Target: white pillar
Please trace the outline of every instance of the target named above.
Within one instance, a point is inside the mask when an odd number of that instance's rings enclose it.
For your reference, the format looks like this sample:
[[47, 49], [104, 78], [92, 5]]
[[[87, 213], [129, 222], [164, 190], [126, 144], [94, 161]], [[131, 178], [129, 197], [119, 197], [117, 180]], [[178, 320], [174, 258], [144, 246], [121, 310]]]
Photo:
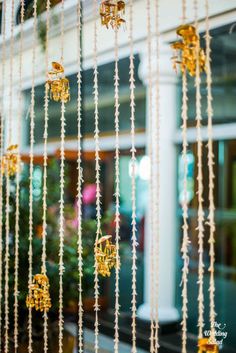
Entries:
[[[176, 85], [176, 76], [172, 69], [170, 48], [166, 45], [161, 45], [160, 72], [160, 111], [161, 115], [160, 130], [160, 228], [159, 273], [159, 317], [160, 323], [175, 321], [179, 319], [179, 314], [175, 306], [175, 281], [177, 240], [176, 231], [176, 212], [175, 208], [176, 200], [176, 157], [175, 148], [173, 140], [177, 118], [176, 113], [177, 92]], [[145, 269], [144, 292], [144, 303], [138, 308], [138, 317], [141, 319], [150, 320], [150, 247], [149, 216], [148, 214], [150, 210], [147, 210], [145, 237]], [[140, 75], [143, 81], [147, 84], [148, 78], [148, 72], [147, 53], [141, 54]], [[153, 68], [155, 68], [155, 63], [156, 57], [152, 58]], [[147, 142], [149, 139], [149, 130], [147, 125]], [[153, 100], [153, 112], [155, 112], [155, 100]], [[153, 82], [153, 90], [155, 90], [155, 82]], [[155, 71], [151, 77], [155, 78]], [[147, 105], [147, 118], [148, 116], [148, 103]]]

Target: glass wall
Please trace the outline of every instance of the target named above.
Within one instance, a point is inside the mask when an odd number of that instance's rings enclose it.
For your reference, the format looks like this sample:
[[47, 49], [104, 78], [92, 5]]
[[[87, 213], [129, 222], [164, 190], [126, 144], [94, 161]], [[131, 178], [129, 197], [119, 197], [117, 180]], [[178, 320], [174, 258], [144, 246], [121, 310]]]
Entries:
[[[216, 232], [216, 268], [215, 276], [216, 284], [216, 301], [217, 323], [226, 324], [225, 330], [229, 336], [224, 340], [225, 345], [235, 346], [236, 342], [235, 298], [236, 294], [236, 140], [226, 140], [223, 135], [220, 140], [214, 142], [215, 164], [214, 168], [215, 178]], [[230, 26], [218, 29], [212, 33], [212, 55], [214, 124], [227, 124], [236, 122], [236, 76], [235, 72], [236, 42], [236, 33], [229, 34]], [[190, 253], [189, 296], [192, 302], [197, 302], [198, 290], [197, 282], [198, 260], [197, 217], [197, 147], [195, 142], [188, 146], [188, 191], [189, 213], [189, 234], [191, 242]], [[209, 228], [207, 224], [208, 208], [208, 170], [204, 167], [204, 195], [205, 229], [204, 257], [205, 267], [205, 281], [204, 285], [205, 303], [205, 329], [209, 329], [209, 291], [209, 275], [208, 271], [209, 265]], [[178, 170], [178, 206], [177, 211], [179, 222], [179, 244], [181, 244], [181, 235], [182, 215], [181, 206], [182, 194], [183, 167], [181, 159], [181, 149], [179, 145]], [[190, 87], [189, 96], [189, 126], [194, 126], [195, 113], [194, 80], [189, 78]], [[189, 305], [189, 326], [191, 331], [196, 333], [197, 314], [197, 305]], [[205, 77], [203, 74], [201, 91], [203, 98], [203, 124], [207, 125], [206, 104], [206, 94]], [[179, 246], [178, 253], [177, 290], [179, 307], [181, 306], [180, 295], [181, 290], [179, 286], [182, 263]], [[207, 167], [207, 143], [203, 144], [203, 164]], [[232, 130], [232, 126], [228, 124], [228, 131]], [[236, 129], [234, 124], [236, 137]]]

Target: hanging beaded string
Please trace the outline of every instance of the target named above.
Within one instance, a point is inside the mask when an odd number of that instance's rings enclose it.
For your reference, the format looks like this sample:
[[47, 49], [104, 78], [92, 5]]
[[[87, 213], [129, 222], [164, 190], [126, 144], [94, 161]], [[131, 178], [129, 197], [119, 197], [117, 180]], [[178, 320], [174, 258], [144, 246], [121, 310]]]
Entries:
[[[44, 108], [44, 134], [43, 136], [44, 140], [43, 163], [43, 212], [42, 221], [43, 225], [42, 232], [42, 254], [41, 258], [42, 264], [42, 274], [46, 275], [47, 271], [46, 264], [46, 249], [47, 227], [47, 173], [48, 159], [47, 152], [48, 130], [48, 118], [49, 120], [48, 112], [49, 98], [48, 85], [45, 85]], [[47, 79], [47, 74], [49, 58], [49, 41], [50, 19], [50, 0], [47, 0], [46, 7], [46, 27], [45, 50], [45, 59], [46, 77]], [[43, 313], [44, 321], [44, 353], [47, 353], [48, 349], [48, 316], [46, 308]]]
[[[18, 288], [19, 272], [19, 233], [20, 205], [19, 199], [20, 193], [20, 171], [18, 168], [16, 175], [16, 201], [15, 224], [15, 255], [14, 270], [15, 274], [14, 279], [14, 348], [16, 353], [18, 350], [18, 337], [19, 333], [18, 324], [19, 326], [18, 317], [18, 300], [19, 292]], [[17, 129], [18, 133], [18, 145], [20, 148], [21, 136], [21, 122], [22, 100], [22, 67], [23, 37], [24, 12], [24, 0], [21, 0], [20, 5], [20, 36], [19, 59], [19, 99], [18, 97], [19, 102], [18, 125]]]
[[5, 333], [5, 347], [4, 352], [7, 353], [9, 352], [9, 235], [10, 231], [9, 218], [10, 204], [9, 206], [10, 190], [10, 182], [8, 174], [6, 172], [6, 201], [5, 210], [6, 214], [5, 227], [5, 234], [6, 232], [5, 239], [5, 314], [5, 327], [4, 325]]
[[[201, 83], [199, 61], [197, 58], [196, 63], [196, 76], [195, 80], [196, 96], [196, 118], [197, 140], [197, 155], [198, 159], [197, 170], [197, 176], [198, 198], [198, 224], [197, 228], [198, 232], [198, 251], [199, 255], [198, 274], [198, 283], [199, 287], [198, 298], [198, 323], [199, 331], [198, 336], [199, 338], [203, 337], [204, 315], [204, 302], [203, 285], [204, 267], [203, 258], [204, 224], [203, 197], [203, 181], [202, 150], [201, 123], [202, 118], [201, 113], [201, 93], [200, 91]], [[198, 0], [194, 0], [195, 16], [195, 23], [196, 31], [198, 34]], [[199, 45], [199, 41], [196, 48], [197, 56], [198, 59]]]
[[[63, 303], [63, 285], [64, 263], [64, 258], [63, 260], [64, 254], [64, 190], [65, 182], [64, 178], [65, 176], [64, 172], [65, 162], [65, 103], [63, 98], [61, 105], [61, 135], [60, 158], [60, 205], [59, 228], [59, 353], [63, 353], [63, 336], [64, 326]], [[64, 0], [62, 0], [61, 3], [61, 63], [63, 66], [64, 56]]]
[[82, 186], [83, 180], [82, 157], [82, 147], [81, 120], [81, 113], [82, 97], [81, 90], [82, 76], [81, 78], [82, 69], [81, 65], [82, 59], [81, 36], [82, 32], [82, 11], [81, 4], [80, 0], [78, 0], [77, 9], [77, 29], [78, 51], [78, 67], [77, 82], [78, 86], [77, 107], [78, 136], [77, 140], [78, 146], [78, 150], [77, 167], [78, 171], [77, 190], [78, 225], [78, 242], [77, 244], [78, 262], [79, 282], [78, 285], [79, 298], [78, 303], [78, 352], [81, 353], [83, 352], [83, 308], [82, 295], [83, 291], [82, 287], [83, 271], [83, 260], [82, 227]]
[[150, 320], [151, 324], [150, 325], [150, 353], [154, 353], [155, 345], [155, 334], [154, 311], [154, 274], [154, 265], [155, 261], [154, 256], [154, 226], [153, 222], [154, 216], [153, 199], [154, 195], [153, 174], [153, 136], [152, 132], [153, 128], [153, 89], [152, 76], [153, 72], [152, 67], [152, 43], [151, 20], [151, 5], [150, 0], [147, 0], [146, 6], [147, 14], [147, 40], [148, 62], [148, 112], [149, 110], [148, 117], [148, 127], [151, 138], [149, 139], [149, 143], [148, 150], [149, 148], [150, 168], [150, 186], [149, 191], [150, 213], [150, 220], [149, 218], [150, 232], [150, 268], [151, 266], [150, 277], [151, 286], [150, 295], [150, 307], [151, 305]]
[[[190, 240], [189, 242], [188, 225], [188, 208], [187, 185], [188, 166], [187, 151], [188, 146], [187, 137], [187, 131], [188, 109], [188, 100], [187, 77], [187, 73], [185, 69], [182, 75], [182, 115], [181, 113], [182, 121], [182, 158], [184, 166], [183, 189], [182, 212], [183, 220], [183, 237], [181, 249], [182, 257], [183, 261], [182, 276], [182, 308], [182, 353], [187, 353], [187, 327], [188, 307], [187, 288], [189, 268], [189, 258], [188, 251]], [[182, 0], [182, 17], [183, 25], [186, 21], [186, 0]]]
[[[99, 129], [99, 123], [98, 100], [98, 73], [97, 50], [97, 1], [95, 0], [93, 2], [94, 31], [94, 55], [93, 59], [94, 63], [94, 104], [95, 130], [94, 134], [95, 146], [95, 161], [96, 183], [96, 213], [97, 227], [95, 244], [97, 243], [101, 229], [101, 197], [100, 174], [100, 158]], [[97, 260], [95, 255], [94, 285], [95, 297], [94, 312], [95, 310], [95, 324], [94, 322], [95, 338], [94, 347], [95, 353], [98, 353], [99, 347], [99, 343], [98, 339], [99, 333], [99, 324], [98, 320], [99, 304], [99, 288], [98, 269], [98, 265]]]
[[132, 216], [132, 309], [131, 307], [132, 313], [132, 353], [137, 353], [136, 340], [136, 324], [137, 306], [137, 302], [136, 269], [137, 252], [136, 247], [137, 247], [136, 228], [136, 190], [135, 173], [136, 159], [135, 136], [135, 88], [134, 65], [134, 54], [133, 31], [133, 0], [130, 0], [129, 13], [129, 32], [130, 54], [130, 68], [129, 72], [130, 76], [129, 80], [130, 82], [130, 102], [131, 114], [130, 118], [131, 124], [131, 174], [132, 184], [131, 188]]
[[[6, 48], [6, 34], [5, 36], [6, 28], [6, 0], [4, 0], [2, 6], [3, 6], [2, 21], [2, 61], [1, 84], [1, 95], [2, 93], [1, 100], [1, 132], [0, 130], [1, 136], [1, 147], [0, 151], [1, 161], [3, 156], [4, 150], [4, 132], [5, 128], [4, 119], [5, 114], [4, 113], [4, 96], [5, 88], [4, 84], [5, 80], [5, 70]], [[2, 239], [3, 231], [3, 172], [1, 167], [0, 174], [0, 302], [2, 303], [3, 294], [2, 290], [3, 272], [3, 237]], [[0, 352], [2, 347], [2, 340], [2, 305], [0, 305]]]
[[[6, 173], [6, 199], [5, 210], [6, 214], [5, 227], [5, 231], [6, 235], [5, 236], [5, 328], [5, 345], [4, 349], [5, 353], [9, 353], [9, 312], [10, 314], [9, 305], [9, 259], [10, 253], [9, 255], [10, 232], [10, 219], [9, 215], [10, 211], [10, 178], [9, 173]], [[9, 86], [9, 103], [8, 136], [8, 145], [11, 146], [12, 130], [12, 89], [13, 77], [12, 73], [13, 67], [14, 43], [14, 0], [11, 0], [11, 20], [10, 24], [11, 28], [10, 33], [10, 66], [9, 71], [10, 69]]]
[[210, 315], [211, 337], [214, 341], [214, 326], [216, 313], [215, 312], [215, 287], [214, 274], [215, 252], [215, 214], [214, 191], [214, 160], [213, 141], [212, 120], [213, 116], [212, 97], [212, 82], [211, 59], [211, 39], [209, 25], [209, 4], [208, 0], [205, 1], [206, 15], [206, 64], [207, 68], [206, 72], [207, 80], [207, 105], [208, 127], [208, 157], [209, 179], [209, 193], [208, 197], [209, 201], [209, 209], [208, 222], [210, 229], [210, 235], [209, 239], [210, 249], [209, 253], [210, 257], [210, 265], [209, 269], [210, 275], [210, 284], [209, 288], [210, 304]]
[[[33, 9], [33, 38], [32, 61], [32, 83], [31, 94], [30, 117], [30, 156], [29, 179], [29, 238], [29, 253], [28, 251], [29, 265], [28, 289], [30, 293], [30, 288], [32, 284], [32, 276], [33, 254], [33, 249], [32, 245], [33, 237], [33, 180], [34, 158], [34, 131], [35, 121], [34, 123], [35, 117], [35, 71], [36, 49], [36, 42], [37, 20], [37, 0], [34, 0]], [[29, 307], [28, 326], [29, 341], [28, 344], [28, 352], [31, 353], [33, 352], [32, 324], [32, 308]]]
[[14, 53], [14, 10], [15, 4], [14, 0], [11, 0], [11, 13], [10, 32], [10, 55], [9, 82], [9, 123], [8, 134], [9, 132], [8, 139], [8, 144], [10, 147], [12, 140], [12, 112], [13, 94], [12, 90], [13, 82], [13, 73]]
[[154, 245], [155, 249], [155, 256], [154, 256], [156, 264], [155, 271], [155, 353], [158, 351], [159, 345], [159, 339], [158, 335], [159, 329], [158, 306], [159, 282], [159, 253], [160, 231], [160, 85], [159, 81], [160, 73], [160, 43], [159, 20], [160, 20], [159, 13], [159, 0], [155, 0], [155, 27], [156, 49], [155, 55], [156, 59], [156, 73], [155, 77], [156, 81], [155, 98], [155, 104], [156, 108], [154, 121], [155, 125], [153, 130], [154, 154], [153, 158], [154, 162], [154, 171], [153, 176], [155, 184], [154, 201], [153, 207], [154, 211], [154, 218], [153, 222], [155, 233], [157, 234]]
[[120, 153], [119, 148], [120, 144], [119, 139], [119, 86], [119, 70], [118, 65], [119, 61], [118, 52], [118, 28], [115, 28], [114, 31], [115, 41], [114, 39], [115, 53], [115, 62], [114, 83], [114, 87], [115, 95], [114, 93], [115, 105], [115, 206], [115, 227], [116, 249], [116, 255], [115, 278], [115, 323], [114, 330], [115, 328], [114, 343], [114, 352], [117, 353], [119, 352], [119, 307], [120, 309], [119, 300], [119, 282], [120, 260], [119, 250], [120, 230], [120, 170], [119, 172], [120, 164]]

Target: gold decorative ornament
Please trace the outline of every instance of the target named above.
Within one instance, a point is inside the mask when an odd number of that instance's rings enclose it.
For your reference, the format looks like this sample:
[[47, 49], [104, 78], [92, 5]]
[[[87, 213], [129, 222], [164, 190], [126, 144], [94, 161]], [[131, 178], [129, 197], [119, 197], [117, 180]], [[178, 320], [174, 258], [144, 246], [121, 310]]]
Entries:
[[209, 338], [202, 338], [198, 340], [198, 353], [217, 353], [219, 352], [219, 348], [217, 344], [215, 343], [211, 343]]
[[206, 71], [206, 59], [204, 51], [200, 46], [200, 39], [195, 27], [191, 25], [182, 25], [177, 28], [176, 32], [178, 36], [182, 37], [180, 41], [177, 41], [171, 44], [172, 49], [174, 50], [174, 54], [172, 58], [173, 66], [176, 72], [179, 64], [182, 74], [186, 69], [191, 76], [195, 76], [197, 67], [197, 60], [199, 65], [199, 71], [201, 72]]
[[126, 6], [124, 1], [108, 0], [101, 2], [100, 9], [101, 24], [106, 27], [109, 28], [109, 24], [113, 29], [119, 29], [121, 25], [124, 25], [126, 21], [125, 21], [123, 17], [125, 13], [125, 6]]
[[10, 177], [15, 175], [16, 173], [20, 171], [20, 156], [18, 150], [18, 145], [10, 145], [7, 149], [7, 150], [4, 156], [2, 156], [1, 165], [3, 175], [4, 174], [9, 176]]
[[44, 312], [44, 311], [48, 312], [52, 305], [51, 304], [51, 300], [49, 290], [50, 285], [49, 284], [49, 280], [45, 273], [44, 275], [43, 273], [41, 274], [36, 274], [33, 279], [33, 281], [30, 287], [29, 293], [26, 300], [26, 304], [28, 308], [35, 308], [36, 311], [39, 311]]
[[116, 268], [116, 254], [117, 250], [116, 247], [111, 241], [112, 236], [110, 235], [105, 235], [100, 238], [96, 243], [95, 248], [95, 256], [97, 264], [97, 269], [98, 273], [104, 277], [110, 277], [112, 268]]
[[56, 62], [52, 62], [52, 68], [53, 69], [48, 72], [48, 79], [46, 83], [47, 86], [50, 92], [50, 96], [52, 100], [58, 102], [58, 101], [66, 103], [70, 100], [70, 92], [69, 81], [65, 76], [64, 72], [64, 68], [61, 64]]

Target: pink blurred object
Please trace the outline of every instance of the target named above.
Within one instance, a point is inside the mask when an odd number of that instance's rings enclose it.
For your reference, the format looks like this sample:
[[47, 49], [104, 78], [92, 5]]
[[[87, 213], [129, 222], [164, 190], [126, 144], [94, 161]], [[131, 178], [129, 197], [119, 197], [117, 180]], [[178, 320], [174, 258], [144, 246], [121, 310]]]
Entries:
[[94, 184], [89, 184], [85, 186], [83, 190], [83, 202], [86, 206], [87, 205], [94, 203], [96, 200], [96, 185]]

